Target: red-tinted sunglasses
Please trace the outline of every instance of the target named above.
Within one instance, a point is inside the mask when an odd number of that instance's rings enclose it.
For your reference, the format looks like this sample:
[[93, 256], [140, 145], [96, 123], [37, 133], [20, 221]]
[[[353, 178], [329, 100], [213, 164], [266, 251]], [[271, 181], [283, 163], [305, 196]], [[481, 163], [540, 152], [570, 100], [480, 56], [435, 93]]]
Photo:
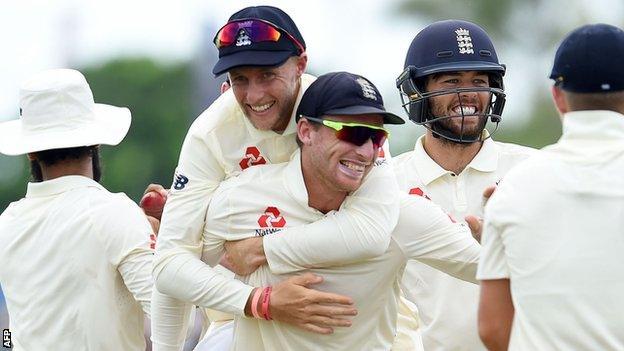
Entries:
[[227, 47], [233, 45], [237, 40], [241, 30], [243, 30], [251, 42], [257, 42], [268, 41], [277, 42], [283, 33], [295, 44], [300, 51], [299, 54], [303, 53], [305, 49], [301, 43], [293, 36], [285, 30], [270, 22], [258, 19], [240, 19], [228, 23], [221, 28], [217, 33], [213, 41], [217, 48]]
[[341, 122], [304, 116], [303, 117], [310, 121], [321, 124], [335, 130], [335, 134], [338, 139], [344, 141], [360, 146], [366, 143], [370, 139], [376, 149], [381, 147], [389, 136], [389, 132], [382, 127], [379, 127], [365, 124]]

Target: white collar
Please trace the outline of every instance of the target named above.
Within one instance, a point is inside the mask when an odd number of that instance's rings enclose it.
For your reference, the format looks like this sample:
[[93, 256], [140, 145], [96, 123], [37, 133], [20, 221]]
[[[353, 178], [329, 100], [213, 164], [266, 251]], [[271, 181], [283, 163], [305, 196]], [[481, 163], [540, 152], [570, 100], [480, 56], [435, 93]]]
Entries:
[[105, 190], [103, 186], [96, 182], [92, 179], [84, 176], [76, 175], [69, 175], [41, 182], [32, 182], [28, 183], [26, 197], [28, 198], [49, 196], [59, 194], [76, 188], [93, 187], [100, 189]]

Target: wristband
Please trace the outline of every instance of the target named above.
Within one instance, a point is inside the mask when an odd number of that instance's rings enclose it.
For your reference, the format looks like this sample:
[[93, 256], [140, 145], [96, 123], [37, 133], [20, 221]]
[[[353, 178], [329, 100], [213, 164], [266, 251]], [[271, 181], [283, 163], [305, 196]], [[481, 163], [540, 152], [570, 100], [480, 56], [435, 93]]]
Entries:
[[261, 313], [265, 320], [272, 320], [269, 310], [270, 295], [272, 291], [272, 288], [273, 287], [269, 286], [264, 288], [264, 295], [261, 308], [262, 308]]
[[261, 293], [262, 295], [263, 289], [261, 288], [256, 288], [253, 295], [252, 300], [251, 310], [253, 318], [261, 318], [261, 316], [259, 312], [258, 311], [258, 303], [260, 299]]

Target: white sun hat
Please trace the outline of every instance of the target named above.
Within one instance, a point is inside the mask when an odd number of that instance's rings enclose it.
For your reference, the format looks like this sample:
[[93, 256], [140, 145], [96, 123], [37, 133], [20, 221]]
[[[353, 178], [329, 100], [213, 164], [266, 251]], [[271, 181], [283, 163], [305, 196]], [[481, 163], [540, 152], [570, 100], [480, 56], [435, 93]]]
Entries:
[[0, 153], [8, 155], [17, 155], [46, 150], [104, 144], [115, 145], [121, 142], [127, 133], [131, 122], [131, 114], [128, 108], [95, 103], [92, 92], [85, 78], [80, 72], [70, 69], [55, 69], [41, 72], [20, 87], [20, 119], [0, 123]]

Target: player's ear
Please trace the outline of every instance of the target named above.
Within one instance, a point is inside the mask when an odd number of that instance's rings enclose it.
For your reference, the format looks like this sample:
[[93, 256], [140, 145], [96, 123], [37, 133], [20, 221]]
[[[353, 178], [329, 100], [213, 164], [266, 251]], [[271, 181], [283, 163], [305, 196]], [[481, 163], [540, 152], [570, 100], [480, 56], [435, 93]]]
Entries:
[[297, 126], [297, 136], [299, 141], [304, 145], [310, 145], [312, 139], [311, 135], [314, 128], [313, 127], [311, 122], [309, 121], [304, 117], [298, 121]]
[[297, 75], [300, 76], [304, 73], [307, 67], [307, 62], [308, 58], [306, 52], [302, 52], [296, 59], [297, 71]]
[[569, 112], [569, 108], [566, 96], [564, 91], [558, 87], [554, 85], [551, 89], [552, 97], [556, 108], [561, 115], [566, 113]]

